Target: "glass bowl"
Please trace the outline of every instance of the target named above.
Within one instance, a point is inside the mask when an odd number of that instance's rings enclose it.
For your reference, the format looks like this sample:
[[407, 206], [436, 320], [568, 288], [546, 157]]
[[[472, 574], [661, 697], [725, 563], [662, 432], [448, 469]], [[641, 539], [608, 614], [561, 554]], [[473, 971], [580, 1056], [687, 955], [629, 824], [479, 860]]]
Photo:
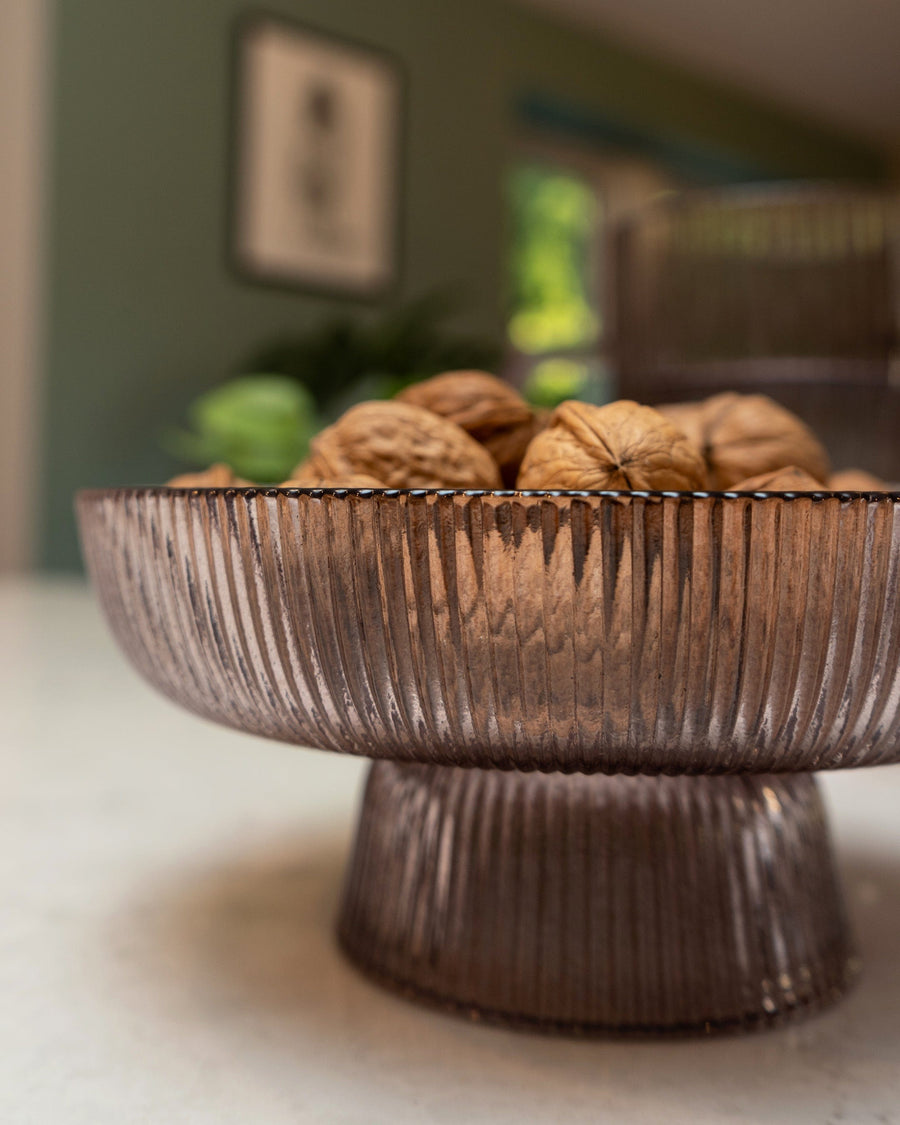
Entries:
[[113, 633], [142, 676], [184, 707], [229, 726], [301, 745], [386, 759], [373, 765], [342, 911], [339, 937], [352, 958], [380, 981], [444, 1006], [542, 1030], [642, 1033], [727, 1030], [774, 1023], [838, 996], [857, 972], [813, 770], [887, 763], [900, 759], [899, 494], [529, 493], [443, 491], [142, 488], [81, 493], [77, 508], [87, 564]]

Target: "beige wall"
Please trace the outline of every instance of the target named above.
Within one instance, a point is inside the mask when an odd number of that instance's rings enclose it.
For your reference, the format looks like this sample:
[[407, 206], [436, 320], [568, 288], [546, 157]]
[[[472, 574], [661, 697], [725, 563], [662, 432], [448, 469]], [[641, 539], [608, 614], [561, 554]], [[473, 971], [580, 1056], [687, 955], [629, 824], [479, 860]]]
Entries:
[[26, 568], [32, 556], [34, 513], [36, 505], [39, 308], [44, 89], [46, 78], [47, 9], [44, 0], [2, 0], [0, 7], [0, 233], [0, 571]]

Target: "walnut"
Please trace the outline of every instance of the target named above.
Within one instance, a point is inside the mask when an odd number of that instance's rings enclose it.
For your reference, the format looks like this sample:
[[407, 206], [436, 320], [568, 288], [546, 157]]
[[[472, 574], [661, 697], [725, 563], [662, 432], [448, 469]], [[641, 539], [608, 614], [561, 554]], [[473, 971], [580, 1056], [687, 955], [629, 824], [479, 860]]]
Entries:
[[600, 407], [575, 401], [561, 403], [552, 414], [547, 429], [534, 438], [527, 450], [517, 483], [519, 489], [697, 490], [705, 486], [704, 464], [697, 450], [678, 429], [653, 409], [630, 401], [619, 401]]
[[457, 424], [489, 451], [499, 466], [505, 484], [513, 488], [522, 458], [529, 443], [540, 427], [536, 413], [509, 384], [490, 374], [480, 371], [454, 371], [441, 374], [408, 387], [398, 394], [397, 400], [423, 407]]
[[764, 395], [744, 395], [728, 392], [713, 396], [702, 402], [664, 405], [657, 408], [701, 449], [708, 467], [709, 488], [727, 489], [744, 480], [791, 464], [808, 472], [817, 480], [824, 481], [828, 474], [828, 459], [824, 448], [806, 424], [785, 408]]
[[278, 487], [317, 488], [385, 488], [384, 483], [369, 475], [358, 473], [352, 473], [339, 477], [325, 477], [310, 470], [308, 462], [304, 462], [295, 469], [292, 478], [284, 482]]
[[410, 488], [433, 487], [489, 489], [501, 487], [500, 471], [489, 453], [459, 426], [421, 407], [393, 400], [362, 403], [353, 407], [313, 439], [308, 459], [291, 476], [295, 478], [345, 482], [350, 476], [364, 475], [389, 488]]
[[228, 465], [224, 463], [216, 463], [205, 470], [176, 476], [167, 482], [167, 487], [174, 488], [186, 488], [190, 489], [212, 487], [220, 488], [248, 486], [252, 483], [236, 476]]
[[856, 468], [850, 468], [835, 472], [827, 480], [829, 490], [858, 492], [881, 491], [890, 491], [888, 484], [872, 474], [864, 470]]
[[705, 445], [704, 424], [705, 415], [704, 410], [705, 402], [693, 402], [656, 404], [654, 408], [671, 422], [702, 451]]
[[821, 481], [817, 480], [803, 469], [792, 465], [785, 468], [762, 474], [739, 483], [731, 487], [729, 491], [747, 492], [768, 491], [822, 491], [824, 487]]

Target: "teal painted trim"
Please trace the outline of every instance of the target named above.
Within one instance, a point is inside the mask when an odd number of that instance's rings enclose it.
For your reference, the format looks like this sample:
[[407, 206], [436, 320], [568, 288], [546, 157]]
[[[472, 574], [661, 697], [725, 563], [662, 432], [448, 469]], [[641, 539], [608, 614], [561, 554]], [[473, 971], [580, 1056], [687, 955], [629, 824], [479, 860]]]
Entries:
[[769, 180], [778, 175], [778, 171], [730, 154], [716, 152], [693, 143], [642, 130], [592, 110], [559, 101], [537, 93], [525, 93], [516, 98], [515, 111], [518, 121], [526, 127], [569, 139], [600, 149], [612, 149], [663, 164], [680, 178], [691, 183], [710, 185]]

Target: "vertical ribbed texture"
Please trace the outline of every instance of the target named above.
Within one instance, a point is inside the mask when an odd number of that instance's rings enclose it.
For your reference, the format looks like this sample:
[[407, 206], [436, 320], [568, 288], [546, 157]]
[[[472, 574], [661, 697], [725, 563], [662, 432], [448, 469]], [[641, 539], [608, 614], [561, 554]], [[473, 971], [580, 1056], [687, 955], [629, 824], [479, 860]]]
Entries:
[[738, 1030], [772, 1023], [835, 1000], [856, 973], [815, 779], [806, 775], [702, 778], [577, 777], [374, 763], [369, 781], [339, 924], [342, 944], [355, 962], [380, 980], [424, 999], [497, 1020], [576, 1032], [664, 1033]]
[[566, 772], [719, 772], [808, 770], [891, 761], [900, 754], [900, 523], [892, 497], [804, 496], [531, 495], [144, 489], [83, 494], [78, 510], [88, 565], [114, 631], [138, 669], [161, 690], [198, 713], [236, 727], [295, 743], [400, 760]]
[[[164, 693], [201, 715], [283, 741], [385, 758], [372, 769], [341, 919], [341, 939], [355, 961], [388, 983], [449, 1006], [544, 1029], [634, 1032], [708, 1031], [756, 1027], [837, 997], [855, 972], [815, 781], [800, 771], [896, 761], [900, 755], [900, 500], [889, 496], [580, 495], [137, 489], [82, 494], [78, 510], [87, 563], [111, 627], [137, 669]], [[746, 775], [629, 777], [637, 773]]]

